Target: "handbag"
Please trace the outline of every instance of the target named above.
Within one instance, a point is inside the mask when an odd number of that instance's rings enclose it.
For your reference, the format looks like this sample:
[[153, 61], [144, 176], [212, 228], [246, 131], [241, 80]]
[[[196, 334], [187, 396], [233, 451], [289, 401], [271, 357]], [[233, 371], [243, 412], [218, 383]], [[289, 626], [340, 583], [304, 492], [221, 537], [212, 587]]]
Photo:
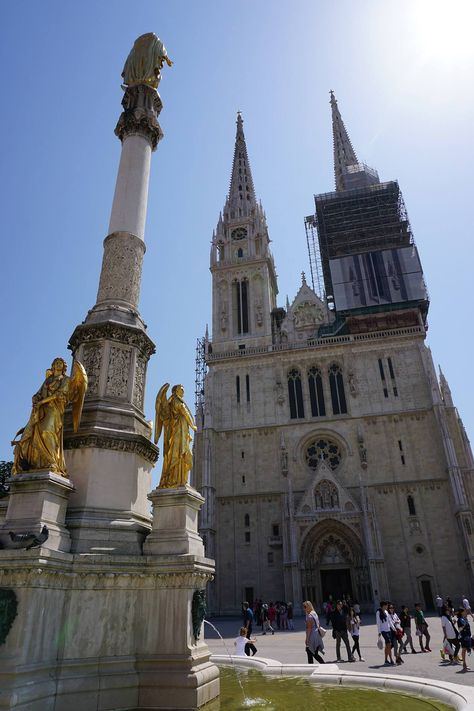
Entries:
[[454, 654], [454, 650], [451, 644], [448, 640], [445, 640], [443, 647], [443, 652], [449, 656], [453, 656]]
[[384, 646], [384, 644], [382, 639], [379, 635], [379, 637], [377, 641], [377, 646], [379, 650], [382, 650]]
[[398, 641], [401, 641], [404, 635], [404, 633], [403, 629], [397, 627], [395, 631]]
[[319, 627], [318, 630], [321, 637], [322, 638], [326, 635], [327, 631], [325, 628], [321, 627]]

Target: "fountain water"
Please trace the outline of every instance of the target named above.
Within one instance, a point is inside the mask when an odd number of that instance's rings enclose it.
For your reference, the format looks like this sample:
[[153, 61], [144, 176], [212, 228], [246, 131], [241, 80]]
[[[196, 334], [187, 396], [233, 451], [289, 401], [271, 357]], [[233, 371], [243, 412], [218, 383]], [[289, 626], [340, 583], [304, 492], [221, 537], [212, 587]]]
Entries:
[[246, 708], [250, 708], [256, 706], [262, 706], [267, 704], [266, 700], [258, 698], [249, 698], [246, 694], [241, 680], [239, 676], [238, 671], [234, 663], [233, 657], [229, 650], [225, 641], [219, 630], [210, 622], [204, 618], [204, 623], [210, 626], [217, 634], [221, 640], [228, 656], [234, 669], [238, 683], [240, 687], [243, 697], [243, 706]]

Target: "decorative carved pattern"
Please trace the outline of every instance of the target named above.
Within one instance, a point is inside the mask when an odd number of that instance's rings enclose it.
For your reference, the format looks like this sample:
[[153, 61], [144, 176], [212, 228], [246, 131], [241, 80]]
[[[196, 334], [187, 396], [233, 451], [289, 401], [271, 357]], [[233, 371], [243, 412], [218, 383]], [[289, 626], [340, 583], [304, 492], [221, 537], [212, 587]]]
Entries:
[[0, 645], [5, 643], [17, 613], [17, 599], [14, 590], [8, 589], [0, 589]]
[[133, 396], [133, 404], [141, 410], [143, 410], [144, 400], [145, 373], [146, 369], [146, 364], [144, 360], [141, 356], [138, 356], [136, 360], [135, 375], [134, 389]]
[[157, 447], [144, 437], [140, 435], [130, 436], [126, 437], [124, 433], [118, 438], [108, 437], [104, 435], [88, 434], [77, 436], [72, 435], [65, 439], [64, 444], [65, 449], [97, 448], [102, 449], [110, 449], [115, 451], [128, 452], [134, 453], [142, 457], [154, 465], [158, 459], [159, 451]]
[[327, 480], [321, 480], [316, 487], [314, 492], [316, 509], [339, 509], [340, 506], [339, 501], [339, 496], [337, 487], [331, 482]]
[[75, 353], [80, 344], [93, 341], [108, 340], [114, 341], [137, 348], [147, 361], [155, 351], [155, 345], [144, 331], [118, 323], [106, 322], [107, 323], [89, 324], [83, 324], [77, 327], [70, 339], [69, 348]]
[[124, 110], [119, 119], [115, 129], [115, 133], [122, 142], [129, 135], [137, 134], [143, 136], [150, 141], [153, 152], [156, 148], [158, 143], [164, 135], [157, 120], [162, 108], [162, 103], [159, 95], [156, 90], [143, 84], [131, 86], [126, 88], [122, 103]]
[[88, 377], [88, 388], [86, 394], [86, 398], [93, 396], [98, 395], [99, 391], [99, 386], [100, 372], [102, 360], [102, 344], [98, 343], [94, 344], [88, 344], [84, 347], [82, 355], [82, 361]]
[[[2, 582], [16, 588], [77, 589], [97, 590], [124, 589], [162, 589], [166, 588], [195, 590], [204, 587], [215, 578], [210, 570], [196, 569], [191, 565], [188, 570], [177, 572], [170, 570], [149, 570], [149, 559], [143, 558], [143, 565], [146, 569], [139, 566], [134, 567], [129, 570], [118, 570], [111, 567], [100, 572], [91, 569], [86, 561], [63, 568], [38, 568], [38, 563], [33, 560], [29, 561], [22, 556], [23, 568], [2, 568], [0, 575]], [[0, 630], [3, 618], [3, 592], [16, 594], [11, 590], [0, 590]]]
[[106, 395], [126, 400], [128, 392], [128, 383], [130, 368], [131, 354], [131, 350], [118, 347], [112, 346], [110, 350], [106, 387]]
[[324, 316], [321, 308], [317, 304], [306, 301], [297, 305], [293, 310], [293, 316], [295, 328], [313, 327], [323, 321]]
[[125, 232], [116, 232], [108, 236], [104, 242], [104, 252], [97, 301], [99, 303], [106, 300], [117, 299], [124, 301], [134, 307], [138, 307], [143, 259], [145, 250], [144, 242], [135, 236]]

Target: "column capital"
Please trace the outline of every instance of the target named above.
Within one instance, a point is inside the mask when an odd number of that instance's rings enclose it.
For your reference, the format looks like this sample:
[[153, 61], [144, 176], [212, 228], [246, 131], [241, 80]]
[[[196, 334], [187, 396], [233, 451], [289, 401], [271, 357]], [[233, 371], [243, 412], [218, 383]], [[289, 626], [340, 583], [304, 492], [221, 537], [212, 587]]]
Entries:
[[124, 88], [124, 95], [121, 103], [124, 109], [119, 119], [114, 132], [122, 142], [130, 135], [140, 135], [149, 140], [153, 151], [156, 150], [157, 144], [163, 137], [163, 133], [157, 119], [162, 109], [161, 97], [155, 89], [145, 84], [137, 84]]

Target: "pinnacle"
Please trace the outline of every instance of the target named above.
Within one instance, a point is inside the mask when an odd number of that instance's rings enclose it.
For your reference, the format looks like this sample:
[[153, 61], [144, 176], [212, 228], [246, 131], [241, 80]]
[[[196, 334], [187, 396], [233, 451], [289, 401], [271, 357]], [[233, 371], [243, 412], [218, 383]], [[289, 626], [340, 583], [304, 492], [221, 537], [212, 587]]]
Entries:
[[256, 206], [256, 200], [251, 171], [247, 150], [243, 126], [242, 114], [238, 110], [236, 122], [236, 135], [232, 171], [227, 203], [230, 208], [236, 210], [242, 210], [242, 214], [246, 213], [249, 208]]

